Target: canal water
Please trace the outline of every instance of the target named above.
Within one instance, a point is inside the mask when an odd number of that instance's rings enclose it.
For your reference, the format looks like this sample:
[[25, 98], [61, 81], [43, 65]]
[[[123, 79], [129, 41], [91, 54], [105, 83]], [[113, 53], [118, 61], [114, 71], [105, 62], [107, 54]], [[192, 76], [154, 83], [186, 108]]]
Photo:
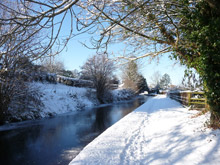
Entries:
[[112, 125], [129, 113], [145, 102], [147, 98], [145, 97], [140, 97], [132, 101], [114, 104], [85, 110], [48, 119], [45, 119], [37, 121], [25, 122], [13, 125], [13, 127], [8, 125], [8, 129], [0, 131], [0, 165], [65, 165], [69, 163], [84, 147], [105, 130]]

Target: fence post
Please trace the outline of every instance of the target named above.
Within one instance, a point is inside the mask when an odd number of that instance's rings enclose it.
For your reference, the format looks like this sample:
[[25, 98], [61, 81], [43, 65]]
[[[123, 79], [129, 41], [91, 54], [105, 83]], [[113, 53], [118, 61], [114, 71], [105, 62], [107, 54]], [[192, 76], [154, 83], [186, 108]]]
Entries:
[[188, 92], [187, 94], [188, 98], [187, 102], [188, 100], [188, 106], [190, 106], [191, 98], [191, 92]]

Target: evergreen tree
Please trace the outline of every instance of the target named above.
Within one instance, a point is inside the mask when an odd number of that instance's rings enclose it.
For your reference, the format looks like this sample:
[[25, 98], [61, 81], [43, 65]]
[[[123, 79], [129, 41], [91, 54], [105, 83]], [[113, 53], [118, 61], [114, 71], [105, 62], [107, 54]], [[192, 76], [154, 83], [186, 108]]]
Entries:
[[177, 53], [173, 56], [178, 58], [183, 63], [188, 65], [188, 67], [195, 68], [203, 82], [204, 82], [204, 86], [208, 103], [210, 107], [211, 113], [211, 126], [216, 128], [220, 128], [220, 52], [220, 14], [218, 6], [220, 6], [220, 2], [216, 0], [208, 1], [201, 0], [196, 3], [195, 7], [191, 8], [188, 1], [183, 0], [185, 8], [181, 11], [182, 15], [182, 19], [183, 23], [180, 29], [183, 35], [181, 43], [182, 42], [181, 46], [177, 47], [175, 50]]
[[139, 82], [137, 84], [138, 89], [138, 93], [144, 92], [145, 91], [149, 91], [149, 89], [146, 79], [142, 76], [144, 75], [139, 75]]

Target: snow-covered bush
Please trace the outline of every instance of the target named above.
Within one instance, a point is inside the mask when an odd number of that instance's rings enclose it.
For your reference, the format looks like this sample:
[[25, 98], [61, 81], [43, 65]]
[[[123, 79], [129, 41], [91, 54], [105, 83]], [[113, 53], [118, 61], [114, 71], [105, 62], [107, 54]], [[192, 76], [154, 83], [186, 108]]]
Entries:
[[27, 57], [22, 57], [18, 53], [16, 57], [5, 57], [5, 60], [2, 59], [2, 61], [0, 73], [0, 122], [1, 124], [9, 120], [14, 120], [12, 116], [14, 116], [14, 114], [23, 114], [23, 111], [35, 111], [41, 105], [39, 97], [38, 89], [34, 89], [29, 86], [30, 83], [33, 79], [32, 74], [35, 67], [32, 63]]
[[103, 104], [105, 104], [117, 102], [128, 100], [132, 99], [136, 95], [134, 91], [129, 89], [120, 89], [112, 90], [105, 92], [104, 96], [103, 97], [103, 103], [100, 103], [96, 96], [96, 92], [95, 89], [89, 89], [88, 87], [86, 94], [86, 95], [90, 101], [91, 99], [95, 104], [96, 105], [105, 103]]
[[57, 82], [71, 86], [80, 87], [92, 87], [93, 85], [92, 81], [88, 80], [84, 80], [76, 78], [72, 78], [59, 75], [57, 75], [57, 80], [56, 80]]
[[135, 92], [133, 90], [127, 89], [116, 89], [118, 90], [114, 90], [110, 93], [112, 93], [113, 101], [116, 102], [125, 100], [129, 100], [133, 98], [134, 96], [135, 98]]
[[38, 88], [37, 88], [30, 83], [25, 82], [21, 83], [21, 81], [17, 86], [16, 94], [14, 94], [9, 105], [6, 118], [6, 121], [11, 122], [17, 121], [28, 120], [33, 119], [40, 118], [39, 112], [40, 112], [43, 105], [41, 101], [41, 97], [42, 95]]
[[46, 82], [53, 83], [57, 83], [57, 75], [54, 73], [49, 73], [41, 71], [36, 72], [38, 71], [34, 72], [33, 74], [33, 78], [35, 81]]
[[39, 118], [39, 112], [41, 108], [42, 104], [41, 99], [40, 101], [41, 94], [38, 89], [32, 86], [29, 82], [23, 81], [21, 79], [13, 78], [14, 79], [9, 79], [7, 83], [0, 83], [0, 105], [1, 117], [1, 123], [15, 121], [19, 121], [29, 119], [34, 119]]

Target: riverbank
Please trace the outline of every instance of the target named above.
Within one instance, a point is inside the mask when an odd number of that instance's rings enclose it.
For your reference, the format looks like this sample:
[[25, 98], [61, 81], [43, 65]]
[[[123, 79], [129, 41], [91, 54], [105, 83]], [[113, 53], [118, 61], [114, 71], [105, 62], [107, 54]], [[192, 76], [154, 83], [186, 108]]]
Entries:
[[182, 107], [179, 103], [164, 96], [159, 95], [153, 98], [151, 98], [144, 104], [112, 126], [85, 147], [75, 159], [73, 159], [70, 165], [83, 164], [116, 164], [120, 165], [127, 164], [204, 164], [218, 164], [220, 161], [220, 131], [218, 130], [214, 131], [206, 127], [205, 122], [209, 119], [209, 114], [207, 114], [196, 117], [194, 116], [199, 112], [193, 110], [189, 111], [188, 109]]
[[[45, 118], [67, 113], [77, 111], [94, 107], [100, 105], [100, 104], [96, 97], [95, 90], [91, 88], [79, 87], [68, 86], [63, 84], [57, 83], [50, 83], [46, 82], [44, 83], [36, 82], [28, 84], [38, 92], [42, 105], [37, 108], [27, 109], [23, 108], [22, 110], [10, 109], [9, 112], [8, 123], [15, 122]], [[133, 93], [127, 90], [114, 90], [110, 92], [113, 98], [110, 103], [114, 103], [126, 100], [132, 99], [134, 97]]]

